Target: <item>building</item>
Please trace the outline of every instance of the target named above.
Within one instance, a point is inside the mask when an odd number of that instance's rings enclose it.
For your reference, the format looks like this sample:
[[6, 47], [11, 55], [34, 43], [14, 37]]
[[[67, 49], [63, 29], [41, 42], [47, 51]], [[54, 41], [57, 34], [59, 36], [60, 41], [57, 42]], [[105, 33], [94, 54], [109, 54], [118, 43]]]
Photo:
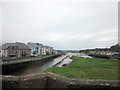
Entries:
[[58, 51], [57, 50], [53, 50], [53, 54], [58, 54]]
[[43, 49], [43, 44], [39, 43], [32, 43], [28, 42], [27, 45], [28, 46], [30, 47], [31, 51], [31, 55], [35, 55], [35, 56], [39, 55], [43, 55], [42, 54], [44, 50]]
[[50, 47], [45, 45], [44, 47], [46, 55], [53, 54], [54, 49], [52, 48], [54, 47]]
[[42, 52], [41, 50], [42, 53], [40, 54], [45, 55], [46, 55], [46, 46], [43, 45], [42, 48]]
[[28, 46], [30, 47], [31, 51], [31, 55], [37, 56], [40, 55], [46, 55], [53, 54], [53, 48], [46, 45], [44, 45], [40, 43], [32, 43], [28, 42], [27, 45]]
[[6, 43], [2, 45], [2, 50], [1, 48], [2, 56], [3, 57], [14, 57], [18, 58], [26, 56], [30, 56], [31, 50], [26, 44], [18, 42], [14, 43]]
[[0, 45], [0, 57], [2, 57], [2, 47]]
[[44, 46], [46, 55], [47, 55], [51, 54], [49, 53], [50, 51], [49, 50], [49, 46], [45, 46], [47, 45]]
[[49, 47], [49, 53], [52, 54], [54, 53], [54, 51], [53, 47]]

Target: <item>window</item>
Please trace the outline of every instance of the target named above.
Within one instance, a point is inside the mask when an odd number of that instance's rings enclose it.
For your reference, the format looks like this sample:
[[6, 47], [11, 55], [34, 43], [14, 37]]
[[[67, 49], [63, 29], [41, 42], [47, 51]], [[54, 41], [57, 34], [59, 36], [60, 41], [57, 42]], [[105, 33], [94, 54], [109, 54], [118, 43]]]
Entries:
[[38, 50], [38, 47], [35, 48]]
[[36, 44], [39, 45], [39, 43]]

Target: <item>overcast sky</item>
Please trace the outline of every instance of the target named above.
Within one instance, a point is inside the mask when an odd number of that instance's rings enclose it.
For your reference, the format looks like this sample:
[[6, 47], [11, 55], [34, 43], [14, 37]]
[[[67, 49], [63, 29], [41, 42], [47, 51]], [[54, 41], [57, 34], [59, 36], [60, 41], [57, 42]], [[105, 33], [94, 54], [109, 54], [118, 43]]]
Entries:
[[0, 26], [1, 30], [0, 34], [2, 34], [2, 40], [0, 43], [11, 42], [17, 42], [15, 41], [27, 43], [28, 42], [38, 42], [47, 45], [51, 46], [55, 49], [80, 49], [93, 48], [106, 47], [110, 47], [110, 46], [118, 43], [118, 3], [116, 2], [112, 2], [114, 0], [108, 0], [111, 1], [111, 2], [105, 1], [107, 2], [95, 2], [94, 0], [91, 2], [87, 1], [85, 2], [81, 2], [78, 0], [73, 1], [65, 0], [39, 0], [39, 2], [30, 2], [26, 1], [22, 2], [16, 2], [13, 0], [13, 2], [4, 2], [0, 3], [0, 10], [2, 11], [0, 15]]

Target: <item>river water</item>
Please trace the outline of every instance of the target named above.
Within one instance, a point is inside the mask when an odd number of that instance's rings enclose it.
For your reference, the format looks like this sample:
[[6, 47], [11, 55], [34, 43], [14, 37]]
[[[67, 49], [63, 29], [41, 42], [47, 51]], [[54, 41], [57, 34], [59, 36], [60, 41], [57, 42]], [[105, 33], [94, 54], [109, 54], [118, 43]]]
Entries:
[[31, 64], [25, 67], [23, 67], [19, 69], [17, 69], [17, 70], [10, 73], [9, 74], [9, 75], [22, 76], [20, 75], [34, 74], [39, 73], [50, 67], [51, 67], [57, 64], [64, 59], [67, 55], [63, 55], [61, 56], [51, 60], [45, 61], [47, 62], [41, 62], [43, 63], [40, 62], [39, 64], [39, 62]]
[[41, 61], [30, 63], [30, 64], [20, 68], [14, 69], [16, 70], [8, 71], [10, 72], [6, 74], [9, 75], [13, 75], [18, 76], [31, 74], [35, 74], [43, 72], [44, 70], [50, 67], [54, 66], [59, 67], [63, 67], [61, 66], [67, 65], [73, 61], [73, 60], [68, 57], [74, 56], [78, 56], [86, 58], [92, 58], [87, 56], [87, 55], [75, 53], [68, 53], [67, 55], [63, 55], [54, 59], [50, 59], [49, 61], [49, 59], [46, 61], [41, 62]]

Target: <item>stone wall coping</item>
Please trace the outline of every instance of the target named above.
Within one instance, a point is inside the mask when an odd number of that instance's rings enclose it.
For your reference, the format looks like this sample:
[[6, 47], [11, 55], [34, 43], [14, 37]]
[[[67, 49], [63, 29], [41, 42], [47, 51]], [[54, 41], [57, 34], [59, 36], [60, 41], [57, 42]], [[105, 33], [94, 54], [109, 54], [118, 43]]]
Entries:
[[33, 74], [29, 75], [19, 76], [5, 75], [0, 75], [0, 79], [2, 79], [2, 81], [19, 81], [17, 82], [22, 81], [23, 82], [24, 81], [35, 80], [41, 78], [51, 79], [55, 81], [61, 82], [71, 85], [78, 85], [87, 86], [85, 85], [90, 86], [98, 86], [113, 87], [120, 87], [120, 80], [93, 80], [89, 79], [91, 80], [87, 79], [74, 79], [68, 78], [61, 76], [51, 73], [42, 73], [38, 74]]

